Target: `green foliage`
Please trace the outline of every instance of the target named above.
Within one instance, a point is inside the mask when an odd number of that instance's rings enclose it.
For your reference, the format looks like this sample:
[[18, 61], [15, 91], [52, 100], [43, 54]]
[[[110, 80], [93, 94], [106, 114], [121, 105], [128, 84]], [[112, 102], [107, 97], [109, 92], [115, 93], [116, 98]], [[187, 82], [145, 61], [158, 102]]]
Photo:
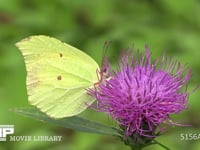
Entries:
[[[171, 55], [183, 63], [188, 63], [193, 70], [193, 77], [188, 88], [191, 89], [200, 82], [199, 76], [200, 72], [199, 53], [200, 41], [199, 43], [200, 35], [200, 1], [162, 0], [163, 1], [150, 0], [126, 0], [122, 1], [118, 0], [83, 0], [58, 0], [54, 1], [44, 0], [0, 0], [0, 91], [0, 124], [15, 124], [15, 135], [35, 135], [39, 134], [50, 135], [62, 135], [65, 140], [61, 143], [48, 143], [22, 142], [4, 143], [0, 142], [0, 149], [5, 150], [21, 150], [58, 149], [103, 150], [124, 150], [129, 149], [113, 137], [99, 136], [77, 132], [52, 125], [39, 122], [29, 118], [22, 117], [14, 113], [9, 111], [10, 108], [28, 106], [25, 84], [25, 80], [26, 74], [22, 56], [15, 46], [15, 43], [25, 37], [32, 35], [43, 34], [57, 38], [83, 50], [92, 57], [100, 64], [104, 41], [113, 41], [109, 49], [108, 53], [113, 63], [118, 56], [120, 50], [134, 45], [135, 49], [139, 48], [144, 50], [144, 44], [149, 44], [154, 58], [166, 50], [167, 55]], [[190, 108], [175, 119], [182, 123], [191, 124], [191, 127], [177, 127], [170, 129], [162, 136], [157, 139], [158, 141], [172, 149], [181, 150], [195, 150], [200, 149], [199, 141], [180, 141], [180, 133], [185, 132], [200, 133], [199, 128], [200, 127], [199, 114], [200, 103], [199, 100], [200, 96], [199, 90], [190, 96]], [[102, 114], [97, 113], [94, 111], [89, 110], [82, 115], [89, 119], [95, 119], [101, 122], [116, 125], [113, 121], [109, 120]], [[145, 150], [161, 150], [160, 146], [151, 146]]]
[[102, 124], [85, 119], [77, 116], [70, 117], [59, 119], [55, 119], [51, 118], [37, 109], [33, 107], [25, 107], [23, 108], [16, 108], [11, 111], [13, 111], [20, 114], [37, 120], [42, 121], [49, 123], [50, 123], [63, 127], [73, 129], [79, 131], [93, 133], [99, 134], [110, 135], [115, 136], [122, 137], [119, 130], [117, 128], [106, 126]]

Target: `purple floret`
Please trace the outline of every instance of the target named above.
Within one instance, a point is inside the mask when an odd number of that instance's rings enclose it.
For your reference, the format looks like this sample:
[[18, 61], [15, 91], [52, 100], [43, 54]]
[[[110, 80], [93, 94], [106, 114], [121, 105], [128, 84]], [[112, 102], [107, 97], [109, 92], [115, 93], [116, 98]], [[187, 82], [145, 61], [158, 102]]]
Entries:
[[[164, 53], [164, 55], [157, 59], [152, 63], [151, 56], [150, 52], [148, 47], [146, 47], [145, 55], [138, 52], [135, 57], [133, 51], [127, 52], [121, 55], [118, 67], [115, 71], [109, 68], [109, 75], [105, 79], [104, 74], [101, 74], [102, 70], [99, 71], [101, 76], [99, 81], [94, 88], [88, 90], [88, 94], [89, 94], [97, 99], [97, 110], [108, 113], [112, 118], [118, 122], [118, 124], [124, 128], [126, 136], [130, 136], [134, 133], [140, 136], [154, 136], [155, 130], [159, 130], [158, 132], [162, 131], [161, 126], [163, 124], [175, 124], [170, 117], [170, 114], [175, 114], [180, 112], [188, 107], [188, 94], [186, 86], [189, 79], [191, 75], [191, 71], [188, 69], [187, 65], [181, 66], [177, 61], [173, 61], [171, 57], [167, 59]], [[108, 63], [107, 66], [111, 66]]]

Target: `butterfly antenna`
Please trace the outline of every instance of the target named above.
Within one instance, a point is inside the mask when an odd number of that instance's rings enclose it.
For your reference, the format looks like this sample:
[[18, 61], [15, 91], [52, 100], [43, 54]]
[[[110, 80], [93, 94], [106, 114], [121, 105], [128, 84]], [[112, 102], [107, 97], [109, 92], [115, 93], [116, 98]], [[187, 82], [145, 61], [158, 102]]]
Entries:
[[102, 62], [101, 63], [102, 68], [103, 68], [107, 65], [105, 64], [108, 64], [108, 59], [106, 58], [107, 54], [107, 52], [109, 48], [112, 43], [112, 41], [105, 41], [103, 48]]
[[109, 48], [109, 47], [112, 43], [112, 41], [105, 41], [103, 48], [103, 58], [105, 58], [107, 54], [107, 52]]
[[101, 66], [100, 70], [96, 70], [98, 81], [99, 82], [94, 83], [94, 86], [95, 88], [99, 86], [99, 83], [103, 82], [104, 78], [104, 75], [108, 72], [109, 68], [108, 70], [109, 66], [109, 62], [107, 58], [106, 57], [108, 49], [112, 42], [110, 41], [106, 41], [104, 44], [103, 48], [103, 52], [102, 57]]

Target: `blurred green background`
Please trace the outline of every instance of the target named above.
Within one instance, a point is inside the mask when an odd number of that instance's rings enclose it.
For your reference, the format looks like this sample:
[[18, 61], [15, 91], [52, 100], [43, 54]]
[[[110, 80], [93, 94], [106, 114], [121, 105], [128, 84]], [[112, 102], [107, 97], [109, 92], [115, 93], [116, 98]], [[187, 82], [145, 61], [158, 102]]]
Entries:
[[[15, 124], [15, 135], [63, 135], [63, 142], [0, 142], [0, 150], [73, 150], [128, 150], [130, 149], [114, 137], [83, 133], [36, 121], [32, 119], [23, 117], [9, 111], [10, 108], [22, 106], [28, 106], [25, 83], [25, 78], [26, 74], [23, 59], [20, 53], [17, 49], [14, 44], [26, 36], [43, 34], [55, 37], [85, 51], [99, 63], [100, 63], [104, 41], [113, 41], [109, 49], [109, 55], [111, 58], [112, 63], [118, 55], [120, 50], [132, 45], [136, 48], [143, 50], [146, 43], [150, 46], [154, 59], [166, 49], [167, 55], [172, 55], [182, 63], [188, 63], [193, 70], [193, 77], [189, 85], [190, 90], [200, 83], [199, 75], [200, 73], [200, 15], [200, 0], [185, 1], [179, 0], [123, 0], [61, 0], [0, 0], [0, 124]], [[195, 133], [200, 134], [200, 117], [199, 113], [200, 109], [200, 92], [198, 90], [189, 97], [190, 108], [179, 115], [174, 117], [177, 121], [192, 125], [192, 127], [172, 127], [167, 130], [165, 134], [157, 139], [159, 141], [174, 150], [200, 150], [200, 139], [196, 141], [180, 140], [180, 133]], [[83, 115], [88, 118], [107, 124], [116, 125], [103, 114], [88, 110]], [[147, 148], [144, 150], [163, 150], [158, 146], [154, 145]]]

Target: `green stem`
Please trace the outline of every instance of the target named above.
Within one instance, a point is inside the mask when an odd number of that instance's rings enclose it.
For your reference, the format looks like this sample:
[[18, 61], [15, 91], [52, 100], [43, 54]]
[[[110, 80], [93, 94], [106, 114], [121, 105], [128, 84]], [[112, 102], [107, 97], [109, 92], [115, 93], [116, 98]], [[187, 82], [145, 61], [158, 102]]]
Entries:
[[169, 148], [155, 140], [153, 140], [155, 144], [157, 144], [164, 148], [166, 150], [171, 150]]
[[128, 146], [132, 147], [131, 148], [131, 150], [142, 150], [142, 146], [140, 145], [134, 144], [132, 144]]
[[138, 148], [134, 147], [131, 147], [131, 150], [142, 150], [142, 148], [140, 147], [136, 147]]

